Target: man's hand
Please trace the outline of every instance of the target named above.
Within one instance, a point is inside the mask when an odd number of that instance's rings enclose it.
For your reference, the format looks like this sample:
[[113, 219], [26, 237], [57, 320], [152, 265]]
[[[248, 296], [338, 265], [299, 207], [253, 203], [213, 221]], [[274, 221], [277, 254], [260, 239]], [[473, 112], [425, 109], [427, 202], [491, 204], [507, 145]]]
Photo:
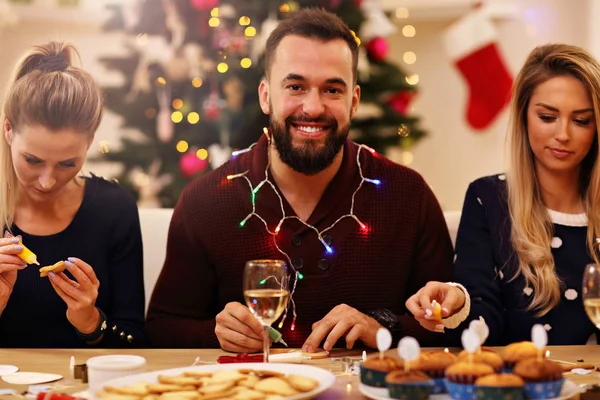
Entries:
[[425, 328], [431, 331], [438, 332], [444, 332], [444, 325], [437, 321], [433, 320], [431, 306], [433, 299], [442, 305], [442, 317], [448, 317], [459, 311], [464, 305], [466, 297], [463, 291], [457, 287], [440, 282], [430, 281], [415, 294], [408, 299], [405, 304], [407, 308], [413, 315], [416, 320]]
[[306, 352], [314, 352], [319, 346], [323, 339], [327, 338], [323, 346], [324, 349], [328, 351], [333, 347], [340, 337], [345, 336], [346, 340], [346, 346], [349, 350], [353, 347], [356, 340], [361, 340], [369, 347], [376, 348], [376, 333], [378, 329], [382, 327], [377, 321], [372, 318], [345, 304], [341, 304], [332, 309], [325, 317], [312, 325], [312, 332], [305, 342], [303, 346], [302, 350]]
[[263, 328], [261, 324], [251, 313], [248, 308], [237, 302], [230, 302], [225, 307], [223, 311], [216, 315], [216, 319], [215, 333], [223, 350], [240, 353], [250, 353], [263, 350]]

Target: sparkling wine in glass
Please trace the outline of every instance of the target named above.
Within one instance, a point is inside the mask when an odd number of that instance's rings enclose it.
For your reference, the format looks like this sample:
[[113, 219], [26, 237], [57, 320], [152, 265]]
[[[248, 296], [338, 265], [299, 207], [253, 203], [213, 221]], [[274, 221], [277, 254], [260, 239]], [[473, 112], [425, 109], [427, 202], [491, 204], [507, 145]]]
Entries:
[[246, 263], [244, 271], [243, 284], [244, 296], [247, 306], [255, 317], [260, 321], [263, 326], [263, 348], [264, 362], [268, 362], [269, 358], [269, 329], [272, 323], [278, 319], [284, 310], [287, 304], [289, 296], [289, 276], [287, 264], [283, 261], [279, 260], [251, 260]]
[[587, 314], [590, 319], [597, 328], [600, 329], [600, 265], [596, 264], [588, 264], [585, 269], [583, 279], [582, 288], [584, 307]]

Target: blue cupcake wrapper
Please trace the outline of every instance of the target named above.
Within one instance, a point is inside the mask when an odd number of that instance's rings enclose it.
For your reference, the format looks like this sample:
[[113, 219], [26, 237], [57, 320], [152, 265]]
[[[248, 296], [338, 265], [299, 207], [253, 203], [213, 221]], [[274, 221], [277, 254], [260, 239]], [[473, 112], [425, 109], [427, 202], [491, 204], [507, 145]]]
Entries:
[[372, 369], [366, 368], [365, 369], [362, 365], [360, 369], [361, 383], [362, 383], [368, 386], [377, 387], [387, 387], [385, 380], [385, 378], [388, 372], [384, 372]]
[[522, 400], [524, 397], [524, 387], [499, 387], [479, 386], [475, 386], [476, 400]]
[[445, 382], [445, 378], [433, 378], [434, 384], [432, 391], [432, 394], [442, 394], [447, 392]]
[[450, 397], [454, 400], [476, 400], [475, 386], [471, 384], [459, 384], [449, 381], [448, 379], [444, 379], [446, 388]]
[[420, 382], [405, 382], [396, 384], [392, 384], [388, 383], [389, 396], [392, 398], [404, 399], [419, 400], [426, 400], [432, 392], [434, 385], [433, 381], [431, 379], [430, 381]]
[[544, 382], [526, 382], [525, 387], [525, 396], [529, 399], [543, 399], [559, 397], [561, 392], [562, 387], [564, 382], [564, 378], [556, 381]]

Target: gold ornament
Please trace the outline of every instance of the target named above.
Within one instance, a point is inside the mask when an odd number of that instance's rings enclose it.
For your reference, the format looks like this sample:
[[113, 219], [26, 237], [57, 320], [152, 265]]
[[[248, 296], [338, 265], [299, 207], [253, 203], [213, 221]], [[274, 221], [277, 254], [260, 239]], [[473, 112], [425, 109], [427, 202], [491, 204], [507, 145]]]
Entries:
[[410, 128], [405, 124], [401, 124], [398, 129], [398, 135], [400, 135], [402, 137], [408, 137], [410, 134]]

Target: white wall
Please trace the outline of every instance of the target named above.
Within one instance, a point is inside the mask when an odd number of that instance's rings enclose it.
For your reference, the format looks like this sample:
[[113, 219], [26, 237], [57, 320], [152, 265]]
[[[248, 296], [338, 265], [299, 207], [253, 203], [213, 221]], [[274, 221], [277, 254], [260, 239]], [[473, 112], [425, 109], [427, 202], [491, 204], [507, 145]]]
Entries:
[[[414, 160], [410, 166], [420, 172], [432, 187], [443, 208], [447, 210], [460, 209], [469, 183], [478, 177], [503, 171], [503, 147], [508, 118], [507, 107], [487, 130], [476, 132], [469, 127], [464, 117], [468, 92], [463, 78], [450, 62], [444, 50], [440, 34], [456, 19], [450, 18], [431, 20], [413, 20], [397, 20], [400, 29], [406, 23], [414, 24], [417, 34], [412, 38], [405, 38], [399, 34], [390, 41], [392, 57], [409, 73], [417, 73], [419, 77], [419, 93], [414, 102], [414, 113], [422, 118], [422, 125], [428, 132], [428, 137], [419, 141], [413, 150]], [[531, 49], [537, 45], [553, 42], [562, 42], [587, 47], [589, 21], [588, 14], [589, 4], [587, 0], [522, 0], [523, 13], [512, 19], [498, 19], [494, 21], [499, 34], [499, 45], [508, 67], [515, 75]], [[414, 51], [417, 55], [417, 63], [407, 66], [402, 60], [402, 54], [406, 51]], [[391, 152], [390, 157], [400, 162], [399, 152]]]

